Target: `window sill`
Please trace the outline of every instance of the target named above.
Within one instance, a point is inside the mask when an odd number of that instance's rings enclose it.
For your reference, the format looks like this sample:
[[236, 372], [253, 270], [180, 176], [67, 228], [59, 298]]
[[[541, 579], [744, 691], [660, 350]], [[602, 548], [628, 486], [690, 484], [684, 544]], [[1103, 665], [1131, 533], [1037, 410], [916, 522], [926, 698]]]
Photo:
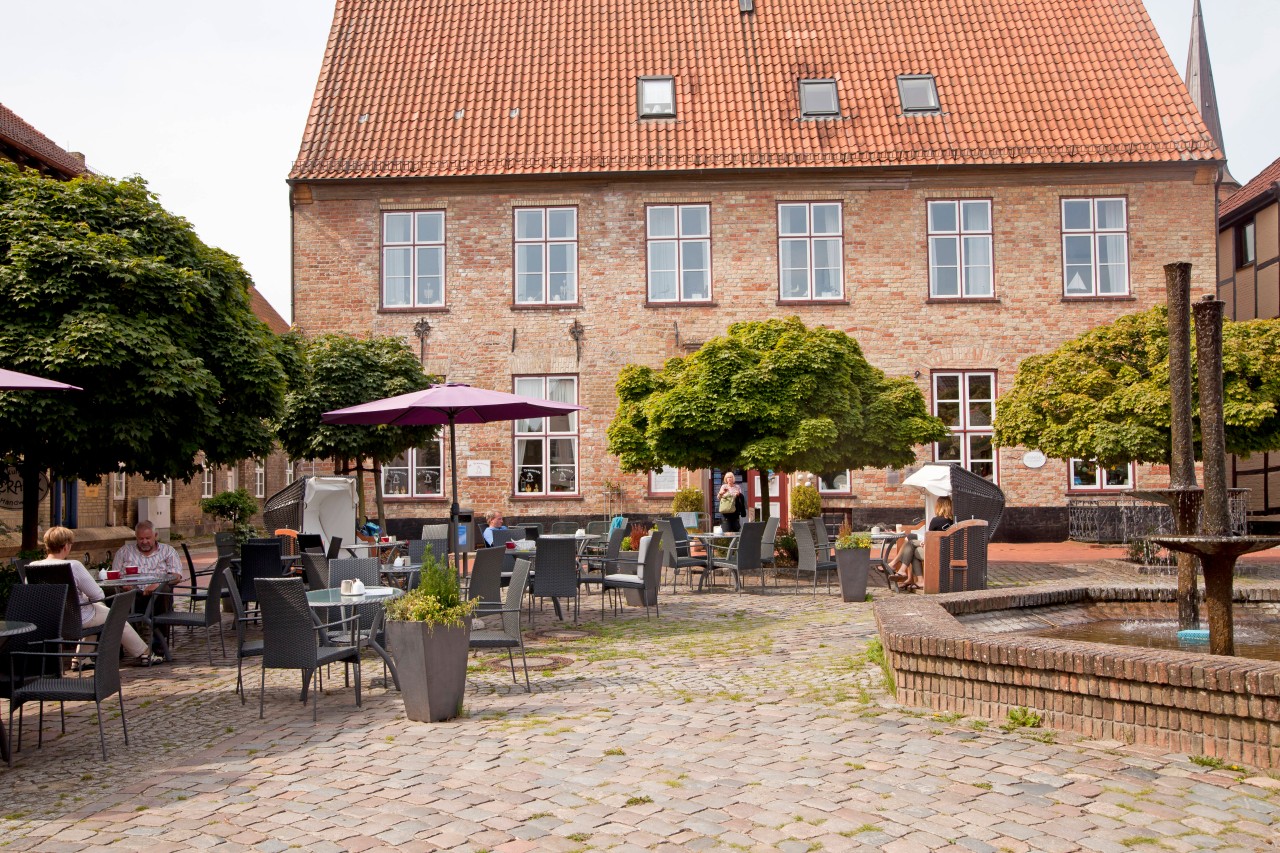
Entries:
[[450, 309], [448, 306], [427, 306], [423, 307], [411, 306], [398, 306], [392, 307], [380, 306], [378, 310], [379, 314], [412, 314], [435, 313], [449, 313]]
[[516, 493], [511, 496], [511, 500], [520, 501], [581, 501], [585, 500], [585, 496], [580, 494], [566, 495]]
[[1136, 302], [1137, 298], [1130, 294], [1123, 295], [1083, 295], [1079, 296], [1063, 295], [1060, 300], [1063, 303], [1086, 302]]
[[535, 310], [581, 309], [584, 306], [579, 302], [572, 303], [514, 303], [510, 305], [511, 309], [516, 311]]
[[1064, 494], [1068, 497], [1087, 497], [1114, 494], [1122, 495], [1134, 492], [1134, 487], [1116, 488], [1095, 488], [1069, 487]]
[[850, 305], [850, 299], [841, 296], [840, 298], [820, 299], [786, 299], [778, 298], [775, 302], [776, 306], [800, 307], [809, 306], [819, 306]]
[[928, 297], [925, 301], [925, 305], [966, 304], [1000, 304], [1002, 300], [998, 297]]
[[719, 307], [719, 303], [713, 300], [701, 301], [646, 301], [643, 307], [652, 309], [673, 308], [677, 308], [681, 309], [690, 308], [715, 308]]
[[419, 502], [442, 503], [447, 503], [448, 499], [444, 496], [414, 496], [398, 495], [394, 496], [388, 495], [384, 495], [384, 500], [397, 503], [406, 502]]

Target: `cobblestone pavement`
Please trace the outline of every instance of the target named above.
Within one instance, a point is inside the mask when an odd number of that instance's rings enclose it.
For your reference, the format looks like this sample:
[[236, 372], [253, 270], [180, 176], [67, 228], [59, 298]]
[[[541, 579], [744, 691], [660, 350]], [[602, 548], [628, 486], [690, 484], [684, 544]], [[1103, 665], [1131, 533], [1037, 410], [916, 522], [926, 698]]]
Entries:
[[[875, 633], [870, 604], [841, 604], [835, 594], [734, 594], [723, 588], [704, 594], [664, 592], [661, 618], [647, 621], [633, 611], [603, 624], [589, 607], [576, 631], [541, 611], [529, 640], [535, 692], [514, 688], [504, 661], [473, 663], [464, 718], [441, 724], [408, 723], [397, 694], [384, 689], [376, 659], [365, 666], [365, 708], [357, 710], [336, 669], [326, 682], [317, 724], [297, 699], [297, 674], [268, 674], [265, 721], [257, 719], [258, 668], [248, 665], [249, 705], [236, 698], [234, 661], [209, 666], [198, 633], [179, 645], [176, 664], [124, 673], [131, 746], [123, 745], [117, 710], [107, 711], [109, 763], [100, 762], [92, 707], [69, 706], [65, 737], [50, 714], [43, 749], [35, 750], [30, 713], [24, 747], [5, 780], [0, 845], [16, 850], [361, 850], [382, 847], [416, 850], [812, 850], [963, 851], [1279, 850], [1280, 780], [1256, 769], [1203, 767], [1184, 755], [1159, 754], [1038, 729], [1000, 730], [998, 721], [940, 717], [895, 704], [868, 646]], [[1112, 564], [1061, 565], [1001, 563], [992, 565], [993, 585], [1133, 574]]]

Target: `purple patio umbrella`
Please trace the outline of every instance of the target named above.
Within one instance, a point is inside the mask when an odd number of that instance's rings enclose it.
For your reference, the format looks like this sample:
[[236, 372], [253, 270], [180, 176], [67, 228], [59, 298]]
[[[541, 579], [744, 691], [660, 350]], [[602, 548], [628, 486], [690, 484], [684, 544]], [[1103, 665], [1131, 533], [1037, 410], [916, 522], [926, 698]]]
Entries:
[[451, 521], [456, 524], [459, 509], [455, 424], [481, 423], [560, 415], [582, 410], [581, 406], [527, 397], [510, 393], [479, 388], [459, 383], [447, 383], [432, 386], [426, 389], [324, 413], [321, 422], [342, 425], [384, 425], [407, 426], [448, 425], [451, 456], [451, 480], [452, 488]]
[[33, 376], [19, 372], [0, 368], [0, 390], [84, 390], [77, 386]]

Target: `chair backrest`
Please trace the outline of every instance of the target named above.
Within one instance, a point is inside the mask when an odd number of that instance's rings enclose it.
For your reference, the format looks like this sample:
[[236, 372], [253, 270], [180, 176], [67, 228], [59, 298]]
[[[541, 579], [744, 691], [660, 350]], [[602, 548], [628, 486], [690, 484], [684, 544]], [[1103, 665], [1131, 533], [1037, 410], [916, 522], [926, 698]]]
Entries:
[[[205, 600], [204, 620], [206, 626], [216, 625], [221, 621], [222, 609], [222, 593], [225, 581], [222, 570], [224, 569], [223, 560], [219, 559], [210, 577]], [[193, 579], [193, 593], [195, 588]]]
[[449, 538], [449, 523], [436, 523], [432, 524], [424, 524], [422, 527], [421, 538], [430, 540], [439, 539], [443, 539], [447, 541]]
[[237, 544], [234, 532], [225, 531], [214, 533], [214, 540], [217, 551], [219, 557], [225, 556], [234, 557], [237, 551]]
[[448, 539], [440, 538], [438, 539], [429, 539], [419, 540], [422, 544], [421, 551], [415, 556], [413, 550], [410, 551], [411, 562], [416, 564], [424, 561], [428, 549], [432, 555], [438, 562], [447, 563], [448, 559]]
[[279, 578], [282, 573], [280, 540], [268, 539], [266, 540], [251, 540], [242, 546], [241, 553], [239, 588], [242, 600], [246, 602], [257, 601], [256, 580], [260, 578]]
[[642, 572], [643, 590], [643, 597], [646, 605], [653, 605], [657, 603], [658, 592], [660, 585], [664, 550], [660, 545], [663, 534], [661, 528], [650, 535], [659, 538], [657, 542], [651, 540], [643, 563], [638, 569]]
[[[609, 532], [609, 536], [604, 555], [606, 574], [609, 569], [608, 563], [617, 560], [621, 549], [621, 542], [626, 536], [626, 531], [620, 527]], [[656, 552], [661, 553], [661, 549], [659, 548], [651, 541], [649, 549]]]
[[564, 521], [556, 521], [551, 524], [550, 534], [574, 534], [578, 528], [576, 522]]
[[501, 594], [501, 578], [506, 548], [502, 547], [481, 548], [476, 552], [468, 588], [468, 599], [478, 599], [485, 603], [498, 604], [502, 601]]
[[288, 528], [275, 529], [273, 536], [281, 540], [282, 548], [282, 553], [291, 555], [299, 553], [298, 531]]
[[49, 584], [62, 585], [64, 589], [64, 604], [61, 636], [65, 638], [79, 638], [82, 633], [81, 614], [78, 593], [70, 563], [64, 562], [38, 562], [28, 565], [26, 571], [26, 584]]
[[296, 578], [260, 578], [257, 583], [257, 593], [261, 609], [263, 641], [263, 667], [274, 668], [315, 669], [317, 665], [319, 643], [315, 623], [306, 600], [302, 579]]
[[813, 530], [818, 559], [828, 561], [832, 559], [832, 545], [826, 524], [821, 515], [810, 520]]
[[243, 647], [247, 637], [247, 627], [245, 623], [247, 616], [245, 605], [240, 595], [235, 582], [235, 576], [231, 568], [226, 568], [222, 574], [232, 602], [237, 638], [238, 648]]
[[[24, 646], [36, 651], [45, 640], [61, 637], [64, 607], [67, 591], [61, 584], [20, 584], [12, 587], [5, 612], [5, 620], [31, 623], [37, 627], [34, 632], [10, 638], [0, 656], [0, 686], [8, 688], [14, 686], [7, 681], [10, 673], [10, 652], [24, 650]], [[50, 657], [25, 660], [16, 677], [28, 677], [38, 675], [57, 676], [61, 674], [63, 659]], [[0, 695], [8, 696], [8, 692], [0, 691]]]
[[503, 607], [502, 620], [502, 632], [509, 638], [516, 641], [520, 640], [521, 603], [526, 590], [530, 568], [530, 562], [525, 559], [516, 559]]
[[606, 521], [595, 520], [587, 522], [584, 529], [587, 534], [598, 535], [606, 535], [610, 533], [612, 529], [623, 529], [621, 528], [612, 528], [610, 522]]
[[193, 595], [197, 588], [196, 570], [194, 564], [187, 542], [182, 542], [181, 545], [187, 567], [189, 576], [189, 582], [191, 589]]
[[776, 533], [780, 524], [780, 518], [776, 515], [772, 515], [766, 520], [761, 543], [763, 556], [772, 557], [776, 543], [775, 544]]
[[670, 532], [677, 546], [678, 553], [683, 545], [684, 554], [687, 554], [689, 539], [688, 532], [682, 519], [678, 516], [672, 516], [668, 518]]
[[329, 587], [329, 565], [330, 561], [326, 556], [319, 554], [304, 552], [302, 558], [304, 577], [308, 589], [322, 589]]
[[536, 566], [533, 582], [533, 595], [545, 597], [575, 597], [578, 589], [578, 577], [576, 543], [573, 539], [544, 539], [538, 539], [537, 546]]
[[[687, 556], [679, 553], [677, 547], [677, 541], [672, 531], [673, 520], [669, 518], [658, 518], [659, 532], [663, 534], [660, 540], [662, 550], [667, 567], [674, 568], [677, 564], [677, 559], [681, 556]], [[653, 550], [652, 542], [649, 550]]]
[[[514, 529], [496, 529], [491, 532], [492, 540], [492, 547], [499, 547], [504, 546], [506, 542], [515, 540], [519, 533], [522, 537], [523, 531], [518, 531]], [[490, 547], [481, 539], [481, 547]]]
[[761, 544], [767, 522], [753, 521], [743, 523], [738, 539], [736, 553], [736, 564], [739, 571], [748, 570], [760, 570], [762, 551]]
[[613, 517], [610, 522], [611, 529], [620, 527], [624, 529], [627, 529], [629, 525], [629, 519], [625, 516], [618, 515]]
[[297, 538], [298, 546], [301, 552], [312, 551], [320, 553], [324, 553], [325, 549], [323, 538], [320, 534], [306, 533], [298, 533]]
[[343, 542], [343, 538], [334, 534], [330, 539], [325, 555], [330, 560], [340, 557]]
[[120, 655], [122, 636], [127, 617], [132, 611], [136, 594], [136, 590], [130, 590], [115, 595], [98, 640], [97, 650], [98, 654], [94, 670], [95, 693], [98, 699], [113, 695], [120, 690]]
[[814, 539], [813, 526], [811, 520], [805, 520], [793, 519], [791, 523], [792, 532], [796, 539], [798, 556], [797, 555], [798, 570], [816, 572], [817, 566], [816, 546]]
[[682, 524], [686, 529], [690, 528], [701, 531], [701, 518], [704, 513], [684, 511], [676, 514], [680, 519]]

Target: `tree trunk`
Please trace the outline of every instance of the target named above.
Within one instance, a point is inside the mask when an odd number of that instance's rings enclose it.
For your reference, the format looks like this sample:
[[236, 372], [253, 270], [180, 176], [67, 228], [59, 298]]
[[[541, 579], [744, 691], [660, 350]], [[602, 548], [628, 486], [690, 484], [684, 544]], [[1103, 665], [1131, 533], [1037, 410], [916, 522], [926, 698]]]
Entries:
[[770, 497], [768, 477], [768, 472], [765, 470], [758, 470], [758, 480], [760, 484], [760, 489], [761, 521], [767, 521], [770, 516]]
[[38, 547], [39, 509], [39, 470], [35, 462], [25, 457], [18, 467], [23, 485], [22, 522], [21, 551], [35, 551]]

